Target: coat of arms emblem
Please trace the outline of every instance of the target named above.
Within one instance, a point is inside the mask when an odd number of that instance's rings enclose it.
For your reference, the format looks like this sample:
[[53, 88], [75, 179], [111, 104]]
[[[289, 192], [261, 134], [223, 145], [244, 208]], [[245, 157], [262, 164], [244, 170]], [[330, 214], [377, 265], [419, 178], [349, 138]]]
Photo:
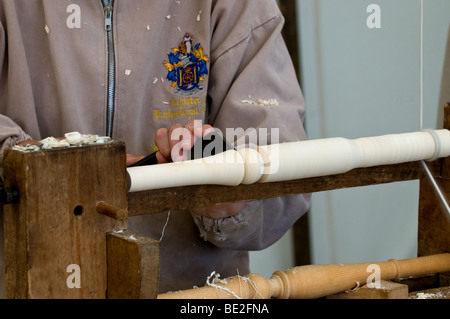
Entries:
[[176, 93], [180, 93], [184, 95], [191, 95], [203, 89], [202, 85], [208, 72], [207, 64], [209, 61], [209, 57], [203, 53], [203, 49], [200, 43], [194, 44], [194, 38], [190, 33], [186, 33], [183, 39], [179, 44], [177, 48], [173, 48], [168, 55], [169, 61], [164, 61], [164, 65], [168, 71], [167, 79], [172, 82], [172, 86], [175, 90]]

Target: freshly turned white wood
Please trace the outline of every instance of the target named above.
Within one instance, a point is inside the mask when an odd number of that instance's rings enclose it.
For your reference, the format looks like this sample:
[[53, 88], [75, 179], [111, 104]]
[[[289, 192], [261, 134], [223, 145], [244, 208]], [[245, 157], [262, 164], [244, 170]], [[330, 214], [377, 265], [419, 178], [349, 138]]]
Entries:
[[265, 172], [260, 182], [274, 182], [344, 173], [355, 168], [394, 164], [422, 160], [430, 160], [450, 155], [450, 132], [446, 129], [436, 131], [427, 131], [399, 134], [393, 134], [374, 137], [361, 138], [353, 140], [342, 138], [332, 138], [288, 143], [264, 146], [257, 148], [265, 161]]
[[241, 184], [247, 184], [285, 181], [306, 178], [340, 174], [356, 168], [395, 164], [413, 161], [430, 160], [450, 156], [450, 130], [426, 130], [425, 131], [360, 138], [354, 140], [343, 138], [332, 138], [302, 141], [261, 146], [256, 149], [241, 149], [237, 151], [229, 151], [217, 155], [196, 160], [158, 165], [128, 168], [128, 190], [132, 192], [163, 188], [193, 185], [220, 185], [235, 186]]
[[127, 173], [128, 191], [132, 192], [173, 187], [204, 184], [219, 185], [236, 186], [240, 184], [244, 178], [244, 163], [242, 157], [237, 151], [231, 150], [212, 156], [189, 161], [127, 168]]
[[310, 140], [304, 141], [278, 144], [259, 147], [258, 150], [265, 162], [265, 168], [263, 176], [259, 182], [267, 182], [282, 181], [319, 176], [324, 176], [347, 171], [353, 169], [353, 145], [350, 140], [342, 138], [330, 138], [328, 139]]

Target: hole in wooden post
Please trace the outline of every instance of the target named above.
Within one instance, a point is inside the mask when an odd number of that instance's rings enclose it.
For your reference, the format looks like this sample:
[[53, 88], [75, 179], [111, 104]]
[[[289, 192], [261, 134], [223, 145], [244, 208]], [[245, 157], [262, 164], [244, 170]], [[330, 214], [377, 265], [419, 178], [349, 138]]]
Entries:
[[80, 205], [79, 205], [75, 207], [73, 212], [75, 216], [80, 217], [82, 216], [83, 211], [83, 207]]

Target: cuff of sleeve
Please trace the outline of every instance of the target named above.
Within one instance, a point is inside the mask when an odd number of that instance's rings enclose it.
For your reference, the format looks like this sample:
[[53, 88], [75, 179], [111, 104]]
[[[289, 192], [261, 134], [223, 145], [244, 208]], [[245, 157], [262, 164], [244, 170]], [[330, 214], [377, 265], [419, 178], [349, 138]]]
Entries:
[[242, 212], [237, 215], [219, 219], [214, 219], [202, 216], [196, 215], [192, 213], [193, 218], [200, 231], [200, 235], [205, 241], [209, 241], [215, 244], [219, 244], [234, 237], [237, 232], [241, 231], [249, 226], [249, 222], [254, 214], [261, 208], [261, 201], [248, 201]]
[[32, 139], [29, 135], [24, 132], [17, 124], [10, 120], [11, 121], [4, 126], [6, 127], [2, 127], [2, 131], [4, 131], [0, 133], [0, 181], [3, 181], [3, 158], [4, 150], [12, 147], [25, 141]]

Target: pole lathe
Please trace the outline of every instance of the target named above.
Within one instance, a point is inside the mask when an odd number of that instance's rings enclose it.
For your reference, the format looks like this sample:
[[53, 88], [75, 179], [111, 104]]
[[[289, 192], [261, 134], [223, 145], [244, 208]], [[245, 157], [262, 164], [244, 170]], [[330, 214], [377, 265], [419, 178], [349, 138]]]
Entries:
[[[3, 204], [7, 294], [9, 298], [104, 298], [110, 296], [130, 296], [129, 289], [136, 296], [157, 296], [159, 261], [151, 246], [159, 253], [157, 241], [137, 241], [116, 232], [127, 229], [127, 217], [167, 211], [167, 202], [176, 203], [168, 209], [189, 209], [184, 202], [199, 206], [206, 203], [263, 198], [404, 180], [421, 178], [419, 218], [419, 257], [448, 252], [448, 216], [441, 213], [431, 189], [419, 165], [394, 165], [388, 169], [361, 169], [367, 176], [346, 174], [338, 185], [326, 185], [331, 179], [340, 179], [339, 175], [324, 177], [299, 179], [304, 176], [331, 174], [357, 167], [418, 160], [427, 160], [447, 156], [443, 161], [433, 161], [430, 167], [445, 191], [450, 187], [448, 168], [449, 131], [443, 130], [412, 133], [354, 140], [336, 139], [290, 143], [241, 150], [220, 155], [222, 162], [208, 158], [197, 160], [198, 166], [188, 162], [158, 165], [143, 168], [148, 177], [143, 179], [144, 186], [158, 188], [164, 184], [145, 185], [146, 182], [171, 181], [167, 185], [217, 182], [216, 171], [222, 172], [220, 183], [227, 183], [232, 176], [235, 184], [255, 184], [238, 187], [192, 187], [136, 193], [128, 192], [125, 170], [126, 146], [116, 141], [102, 145], [92, 145], [84, 147], [65, 147], [59, 150], [46, 150], [28, 151], [6, 150], [4, 158], [5, 176], [4, 182], [5, 190], [11, 190], [8, 203]], [[207, 288], [209, 297], [226, 297], [245, 290], [242, 298], [257, 296], [269, 298], [311, 298], [315, 296], [337, 292], [355, 287], [357, 280], [362, 285], [369, 275], [365, 264], [359, 266], [308, 266], [277, 273], [269, 280], [255, 274], [227, 280], [228, 285], [221, 290], [219, 282], [213, 281], [212, 285], [193, 292], [195, 297]], [[416, 260], [407, 263], [391, 261], [379, 264], [382, 280], [411, 275], [410, 269], [416, 269]], [[67, 265], [81, 265], [81, 289], [68, 289], [67, 282], [68, 276]], [[437, 259], [420, 259], [420, 265], [437, 263], [437, 268], [421, 268], [415, 275], [442, 271], [441, 265], [450, 265], [447, 254]], [[292, 183], [268, 183], [283, 178], [299, 180]], [[128, 187], [135, 186], [136, 178], [130, 178]], [[382, 175], [390, 175], [377, 180], [376, 175]], [[319, 291], [311, 286], [326, 287]], [[183, 200], [188, 192], [189, 200]], [[172, 168], [176, 174], [169, 174]], [[235, 287], [228, 286], [235, 281]]]
[[127, 169], [128, 192], [133, 192], [172, 187], [195, 185], [217, 185], [236, 186], [242, 184], [265, 183], [300, 179], [344, 173], [353, 169], [423, 160], [430, 161], [450, 155], [450, 131], [444, 130], [426, 130], [417, 132], [361, 138], [352, 140], [344, 138], [331, 138], [284, 143], [257, 147], [256, 149], [248, 148], [227, 151], [217, 155], [189, 161], [150, 166], [132, 167]]
[[319, 265], [300, 266], [284, 271], [275, 271], [269, 280], [259, 274], [251, 274], [243, 277], [237, 276], [199, 288], [167, 293], [158, 295], [158, 299], [233, 299], [237, 298], [248, 299], [310, 299], [324, 297], [361, 286], [372, 280], [370, 276], [373, 268], [368, 266], [379, 266], [379, 280], [389, 280], [419, 276], [450, 271], [450, 254], [443, 254], [400, 260], [391, 259], [385, 262], [371, 263]]

